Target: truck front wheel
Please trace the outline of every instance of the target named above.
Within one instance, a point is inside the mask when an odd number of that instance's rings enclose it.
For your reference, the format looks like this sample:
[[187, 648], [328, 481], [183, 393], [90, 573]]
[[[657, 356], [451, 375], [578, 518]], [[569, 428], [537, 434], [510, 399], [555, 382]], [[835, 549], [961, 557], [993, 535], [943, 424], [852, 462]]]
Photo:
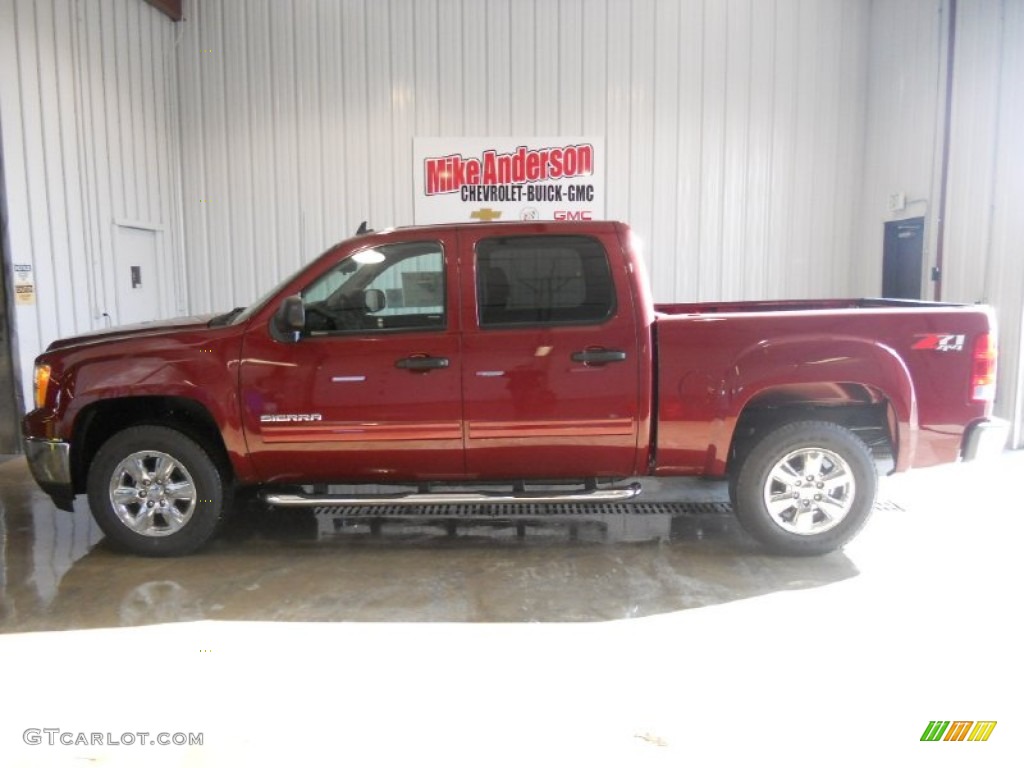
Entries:
[[768, 433], [744, 455], [730, 488], [734, 511], [745, 530], [772, 551], [792, 555], [819, 555], [838, 549], [851, 540], [864, 525], [871, 513], [877, 489], [877, 475], [870, 450], [853, 432], [832, 422], [805, 421], [787, 424]]
[[88, 495], [92, 514], [109, 539], [119, 548], [136, 554], [152, 556], [172, 556], [188, 554], [202, 546], [214, 534], [224, 506], [224, 482], [216, 464], [198, 444], [177, 430], [162, 426], [146, 425], [126, 429], [114, 435], [99, 450], [89, 470]]

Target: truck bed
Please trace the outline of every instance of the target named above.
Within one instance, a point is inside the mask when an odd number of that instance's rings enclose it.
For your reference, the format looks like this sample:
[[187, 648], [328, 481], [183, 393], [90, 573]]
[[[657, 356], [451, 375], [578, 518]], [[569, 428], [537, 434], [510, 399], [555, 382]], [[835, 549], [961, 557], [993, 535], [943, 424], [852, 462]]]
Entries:
[[886, 406], [890, 423], [897, 428], [898, 469], [956, 461], [965, 427], [985, 417], [986, 404], [970, 400], [973, 343], [992, 326], [986, 309], [968, 305], [882, 299], [829, 299], [819, 300], [656, 305], [657, 403], [657, 471], [666, 474], [701, 474], [718, 477], [725, 474], [728, 448], [739, 416], [747, 407], [784, 408], [794, 402], [815, 402], [821, 407]]

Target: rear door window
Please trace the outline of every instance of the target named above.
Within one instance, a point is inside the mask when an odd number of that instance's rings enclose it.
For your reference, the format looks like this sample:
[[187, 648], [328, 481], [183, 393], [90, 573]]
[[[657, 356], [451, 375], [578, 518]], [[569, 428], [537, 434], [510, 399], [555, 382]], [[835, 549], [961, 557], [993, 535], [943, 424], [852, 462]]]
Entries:
[[484, 239], [476, 246], [476, 277], [478, 320], [481, 328], [536, 325], [582, 325], [602, 323], [615, 314], [615, 292], [607, 254], [599, 241], [588, 236], [528, 236]]

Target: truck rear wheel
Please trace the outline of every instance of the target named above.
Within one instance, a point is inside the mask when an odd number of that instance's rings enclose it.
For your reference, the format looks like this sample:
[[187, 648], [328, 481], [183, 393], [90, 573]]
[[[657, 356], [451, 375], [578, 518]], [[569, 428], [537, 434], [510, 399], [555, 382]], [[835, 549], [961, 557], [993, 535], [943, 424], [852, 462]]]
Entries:
[[99, 450], [90, 468], [88, 478], [88, 496], [92, 514], [109, 539], [119, 548], [136, 554], [152, 556], [173, 556], [191, 553], [206, 543], [216, 530], [224, 504], [224, 483], [217, 465], [197, 443], [177, 430], [162, 426], [146, 425], [126, 429], [114, 435]]
[[730, 490], [735, 514], [746, 531], [772, 551], [792, 555], [819, 555], [841, 548], [856, 535], [870, 517], [877, 489], [877, 475], [870, 450], [853, 432], [832, 422], [805, 421], [787, 424], [766, 434], [742, 458]]

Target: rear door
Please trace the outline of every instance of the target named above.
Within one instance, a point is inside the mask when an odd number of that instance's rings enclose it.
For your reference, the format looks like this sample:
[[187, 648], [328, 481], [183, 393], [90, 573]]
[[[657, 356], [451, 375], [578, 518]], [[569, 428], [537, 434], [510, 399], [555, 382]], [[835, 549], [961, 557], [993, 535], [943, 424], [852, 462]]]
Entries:
[[266, 482], [350, 480], [387, 482], [402, 480], [458, 477], [464, 473], [459, 339], [455, 294], [457, 271], [453, 230], [438, 230], [439, 236], [362, 248], [310, 282], [301, 292], [306, 314], [306, 328], [297, 342], [277, 340], [269, 327], [254, 327], [246, 335], [240, 373], [241, 395], [246, 436], [255, 466]]
[[637, 455], [639, 365], [635, 314], [624, 261], [615, 234], [534, 234], [486, 238], [465, 227], [460, 236], [462, 295], [468, 298], [463, 307], [463, 377], [467, 472], [472, 476], [499, 476], [510, 478], [622, 477], [636, 474]]

